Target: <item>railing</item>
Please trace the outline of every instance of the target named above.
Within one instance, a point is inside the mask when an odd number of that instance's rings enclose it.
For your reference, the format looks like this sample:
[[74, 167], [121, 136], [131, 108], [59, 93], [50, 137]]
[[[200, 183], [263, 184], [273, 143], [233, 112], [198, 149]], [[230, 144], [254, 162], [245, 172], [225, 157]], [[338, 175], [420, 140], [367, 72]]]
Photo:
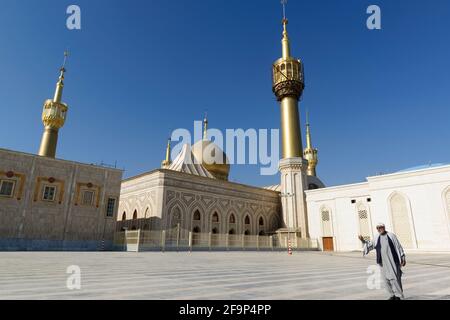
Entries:
[[258, 235], [230, 234], [196, 233], [185, 230], [180, 230], [176, 229], [148, 231], [141, 230], [123, 231], [115, 233], [114, 240], [115, 249], [129, 251], [191, 251], [196, 250], [203, 251], [208, 250], [212, 251], [241, 250], [267, 251], [272, 250], [287, 250], [289, 246], [294, 250], [319, 250], [317, 239], [305, 239], [297, 237], [296, 233], [288, 234]]

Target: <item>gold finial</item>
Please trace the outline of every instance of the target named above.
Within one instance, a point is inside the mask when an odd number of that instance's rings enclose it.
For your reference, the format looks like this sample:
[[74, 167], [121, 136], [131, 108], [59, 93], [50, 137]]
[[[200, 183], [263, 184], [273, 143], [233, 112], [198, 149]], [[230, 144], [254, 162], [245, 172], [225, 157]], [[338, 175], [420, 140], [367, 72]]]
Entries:
[[166, 156], [164, 161], [162, 161], [162, 168], [168, 168], [170, 166], [171, 162], [170, 154], [171, 150], [171, 139], [169, 138], [167, 143], [166, 152]]
[[314, 176], [316, 176], [316, 167], [318, 163], [318, 150], [312, 146], [311, 137], [311, 133], [309, 119], [309, 113], [307, 109], [306, 111], [306, 147], [304, 151], [304, 158], [309, 161], [308, 162], [307, 175]]
[[290, 57], [290, 46], [288, 36], [287, 28], [288, 20], [286, 17], [286, 10], [287, 0], [281, 0], [281, 1], [283, 8], [283, 21], [282, 19], [283, 29], [282, 48], [282, 56], [285, 60], [286, 59]]
[[205, 116], [203, 122], [203, 140], [208, 140], [207, 135], [208, 125], [207, 114], [205, 111]]
[[57, 83], [54, 97], [53, 101], [56, 102], [61, 102], [63, 89], [64, 85], [64, 75], [66, 71], [65, 67], [67, 60], [68, 55], [69, 57], [69, 52], [66, 50], [64, 53], [64, 58], [62, 66], [60, 69], [60, 73], [59, 78]]
[[286, 20], [286, 10], [287, 0], [281, 0], [281, 2], [283, 10], [283, 20]]
[[310, 111], [306, 110], [306, 140], [307, 145], [306, 147], [310, 149], [312, 148], [311, 137], [310, 127], [309, 118], [309, 112]]

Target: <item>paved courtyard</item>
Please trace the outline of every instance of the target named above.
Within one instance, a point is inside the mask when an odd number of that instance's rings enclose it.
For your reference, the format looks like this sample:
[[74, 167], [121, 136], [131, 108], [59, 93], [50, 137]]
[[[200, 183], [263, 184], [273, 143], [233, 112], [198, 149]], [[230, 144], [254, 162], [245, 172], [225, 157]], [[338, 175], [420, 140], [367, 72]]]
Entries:
[[[366, 283], [368, 276], [367, 267], [374, 264], [374, 256], [362, 258], [360, 253], [348, 253], [294, 252], [293, 256], [289, 256], [284, 252], [214, 252], [172, 253], [148, 252], [144, 253], [116, 252], [0, 252], [0, 299], [227, 299], [386, 299], [384, 290], [368, 290]], [[450, 254], [408, 254], [408, 264], [404, 271], [404, 286], [406, 299], [450, 299]], [[65, 284], [69, 276], [66, 272], [69, 265], [78, 265], [81, 269], [81, 290], [69, 290]]]

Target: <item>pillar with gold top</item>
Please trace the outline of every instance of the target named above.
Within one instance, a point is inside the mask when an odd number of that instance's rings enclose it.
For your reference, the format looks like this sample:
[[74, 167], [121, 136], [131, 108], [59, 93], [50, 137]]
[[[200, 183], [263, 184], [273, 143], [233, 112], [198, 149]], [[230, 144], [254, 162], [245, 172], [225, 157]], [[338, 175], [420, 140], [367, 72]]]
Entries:
[[304, 191], [307, 189], [307, 177], [306, 173], [308, 162], [303, 157], [303, 153], [298, 105], [305, 86], [304, 81], [303, 65], [300, 59], [292, 57], [290, 51], [290, 44], [287, 27], [288, 23], [285, 14], [285, 9], [286, 1], [282, 1], [283, 6], [282, 35], [282, 57], [274, 62], [273, 67], [272, 84], [272, 88], [275, 95], [280, 104], [281, 124], [282, 158], [279, 163], [279, 168], [281, 175], [281, 199], [283, 215], [283, 228], [277, 231], [281, 233], [287, 233], [288, 237], [293, 233], [302, 238], [309, 238], [307, 215], [307, 210]]
[[45, 157], [55, 158], [57, 146], [59, 129], [64, 126], [68, 109], [68, 105], [62, 102], [62, 96], [64, 85], [64, 79], [66, 70], [65, 68], [65, 64], [68, 53], [65, 52], [63, 65], [60, 70], [60, 74], [56, 86], [55, 94], [53, 99], [49, 99], [44, 102], [42, 117], [42, 121], [44, 125], [44, 130], [38, 154]]

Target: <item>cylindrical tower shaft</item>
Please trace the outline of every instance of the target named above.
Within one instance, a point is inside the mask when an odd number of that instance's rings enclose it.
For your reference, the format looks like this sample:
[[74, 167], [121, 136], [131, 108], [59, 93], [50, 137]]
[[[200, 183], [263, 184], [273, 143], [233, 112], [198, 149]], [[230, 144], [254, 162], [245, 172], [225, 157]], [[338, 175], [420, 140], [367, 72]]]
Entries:
[[42, 138], [39, 151], [39, 155], [42, 156], [53, 158], [55, 158], [56, 154], [56, 149], [58, 138], [58, 129], [55, 129], [51, 127], [45, 127], [45, 129]]
[[285, 96], [280, 102], [281, 113], [282, 149], [282, 158], [287, 158], [302, 157], [302, 147], [301, 134], [299, 122], [298, 102], [296, 98], [291, 96]]

